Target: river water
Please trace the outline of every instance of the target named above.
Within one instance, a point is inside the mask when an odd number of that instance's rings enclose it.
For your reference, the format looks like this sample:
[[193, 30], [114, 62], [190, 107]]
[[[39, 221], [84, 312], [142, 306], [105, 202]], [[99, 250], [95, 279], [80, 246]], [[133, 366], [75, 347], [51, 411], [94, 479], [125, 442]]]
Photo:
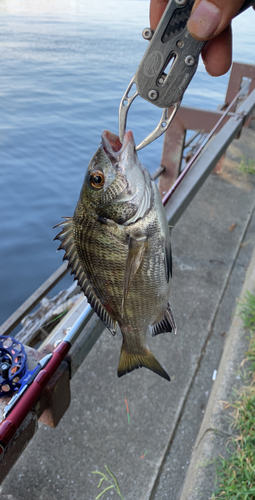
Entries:
[[[0, 325], [61, 263], [63, 252], [56, 253], [58, 244], [52, 240], [56, 232], [51, 229], [64, 216], [72, 215], [77, 201], [87, 164], [99, 145], [101, 133], [106, 128], [118, 134], [118, 109], [120, 100], [139, 63], [147, 45], [140, 34], [148, 24], [149, 0], [93, 0], [4, 0], [0, 0], [0, 220], [0, 300]], [[198, 70], [184, 98], [184, 105], [212, 109], [223, 103], [229, 74], [216, 79], [208, 76], [200, 62]], [[250, 9], [234, 21], [234, 61], [254, 64], [255, 39], [254, 28], [255, 14]], [[127, 126], [133, 130], [137, 144], [158, 123], [161, 111], [138, 99], [132, 105]], [[159, 164], [163, 141], [162, 137], [139, 153], [140, 159], [152, 173]], [[68, 286], [73, 280], [68, 277], [61, 286]]]

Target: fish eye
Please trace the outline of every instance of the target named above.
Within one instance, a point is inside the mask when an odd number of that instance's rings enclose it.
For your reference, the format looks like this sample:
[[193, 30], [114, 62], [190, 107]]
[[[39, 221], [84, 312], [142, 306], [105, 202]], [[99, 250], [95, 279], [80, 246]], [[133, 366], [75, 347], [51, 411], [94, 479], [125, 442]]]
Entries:
[[103, 172], [99, 170], [95, 170], [95, 171], [91, 173], [90, 178], [90, 180], [91, 186], [97, 189], [101, 188], [104, 184], [104, 176]]

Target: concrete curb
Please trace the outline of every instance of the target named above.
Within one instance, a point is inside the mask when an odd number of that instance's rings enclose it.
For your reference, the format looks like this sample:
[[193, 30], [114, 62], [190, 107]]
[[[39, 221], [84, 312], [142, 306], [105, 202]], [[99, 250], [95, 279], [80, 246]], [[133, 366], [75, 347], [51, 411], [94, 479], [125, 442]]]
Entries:
[[[237, 314], [237, 308], [226, 341], [219, 367], [216, 380], [213, 387], [202, 423], [194, 448], [191, 460], [180, 499], [181, 500], [209, 500], [215, 488], [215, 465], [214, 460], [220, 453], [224, 453], [227, 441], [233, 434], [233, 430], [230, 426], [229, 414], [224, 408], [224, 402], [229, 400], [232, 394], [233, 389], [241, 385], [240, 377], [238, 374], [238, 370], [243, 359], [248, 346], [249, 341], [246, 337], [241, 318]], [[247, 292], [255, 293], [255, 248], [252, 256], [246, 275], [240, 298], [242, 300]]]

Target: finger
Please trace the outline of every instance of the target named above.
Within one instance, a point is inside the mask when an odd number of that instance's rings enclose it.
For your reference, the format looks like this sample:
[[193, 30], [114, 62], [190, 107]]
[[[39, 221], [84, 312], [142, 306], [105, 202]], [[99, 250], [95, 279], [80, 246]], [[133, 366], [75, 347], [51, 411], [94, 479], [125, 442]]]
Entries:
[[232, 55], [232, 35], [231, 26], [229, 26], [215, 38], [207, 42], [202, 52], [202, 56], [207, 72], [212, 76], [219, 76], [225, 74], [229, 69], [231, 65]]
[[165, 9], [168, 2], [168, 0], [151, 0], [150, 5], [150, 25], [153, 30], [155, 30], [160, 19]]
[[232, 18], [236, 16], [239, 10], [243, 4], [244, 0], [196, 0], [194, 4], [190, 18], [187, 24], [189, 32], [196, 38], [200, 40], [208, 40], [216, 36], [226, 29], [231, 22]]

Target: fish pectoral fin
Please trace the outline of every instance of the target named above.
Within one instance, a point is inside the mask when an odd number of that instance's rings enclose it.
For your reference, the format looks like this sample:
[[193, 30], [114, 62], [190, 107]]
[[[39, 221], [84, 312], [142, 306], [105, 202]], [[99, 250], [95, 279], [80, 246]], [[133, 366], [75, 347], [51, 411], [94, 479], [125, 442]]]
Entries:
[[152, 353], [148, 348], [145, 348], [142, 353], [132, 354], [128, 353], [125, 349], [123, 345], [122, 345], [119, 363], [118, 370], [118, 377], [120, 377], [127, 373], [144, 366], [162, 377], [170, 382], [170, 378], [168, 374], [160, 364]]
[[161, 333], [169, 332], [174, 331], [175, 335], [177, 332], [177, 328], [171, 308], [170, 303], [168, 303], [167, 309], [166, 309], [163, 320], [152, 327], [152, 336], [155, 336]]
[[124, 277], [124, 283], [122, 303], [122, 314], [123, 312], [124, 306], [131, 283], [141, 264], [143, 259], [144, 253], [146, 249], [147, 243], [147, 238], [146, 236], [139, 238], [134, 238], [130, 236], [129, 240], [128, 249], [125, 272]]
[[124, 283], [122, 305], [122, 313], [123, 315], [124, 306], [128, 293], [131, 283], [142, 262], [144, 254], [146, 249], [147, 243], [147, 237], [143, 237], [139, 238], [129, 237], [129, 247], [127, 256], [126, 263], [124, 278]]

